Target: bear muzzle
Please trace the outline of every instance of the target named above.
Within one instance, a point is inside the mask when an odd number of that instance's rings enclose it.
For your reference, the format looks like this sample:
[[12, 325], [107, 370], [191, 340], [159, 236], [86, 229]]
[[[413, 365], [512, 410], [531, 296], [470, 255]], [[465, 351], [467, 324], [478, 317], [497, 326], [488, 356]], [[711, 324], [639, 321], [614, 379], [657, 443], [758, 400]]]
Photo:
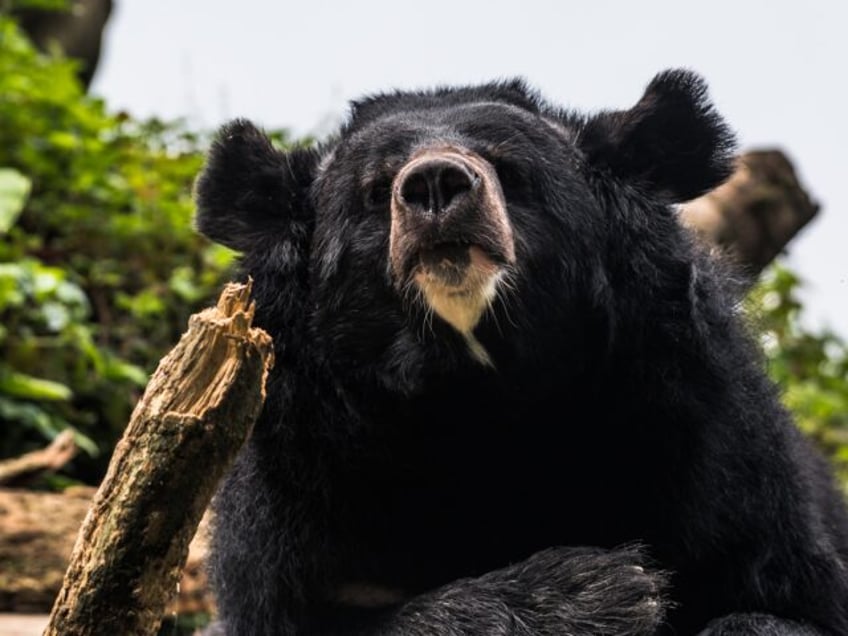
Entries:
[[413, 283], [434, 312], [463, 334], [470, 333], [496, 295], [497, 284], [508, 267], [515, 262], [514, 240], [502, 190], [493, 166], [477, 154], [460, 146], [427, 147], [413, 155], [397, 174], [392, 185], [390, 256], [396, 287], [404, 291]]

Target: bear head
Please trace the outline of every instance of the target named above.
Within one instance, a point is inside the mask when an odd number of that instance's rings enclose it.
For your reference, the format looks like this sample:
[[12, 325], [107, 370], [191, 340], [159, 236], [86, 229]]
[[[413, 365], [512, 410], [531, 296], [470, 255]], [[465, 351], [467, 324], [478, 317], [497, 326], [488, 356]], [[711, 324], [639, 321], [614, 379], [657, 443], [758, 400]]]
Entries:
[[678, 300], [664, 297], [669, 288], [686, 290], [691, 281], [690, 258], [671, 205], [688, 200], [713, 188], [729, 176], [734, 142], [731, 132], [708, 101], [705, 81], [688, 70], [670, 70], [655, 76], [633, 108], [585, 116], [549, 105], [521, 81], [376, 95], [354, 103], [347, 121], [335, 136], [313, 147], [278, 150], [253, 124], [240, 119], [223, 127], [211, 149], [206, 168], [197, 183], [197, 228], [208, 237], [243, 253], [243, 270], [255, 278], [260, 324], [271, 331], [284, 355], [307, 355], [326, 362], [343, 374], [368, 373], [402, 390], [414, 390], [420, 376], [462, 367], [481, 369], [567, 359], [574, 369], [589, 365], [610, 343], [624, 311], [629, 322], [652, 321], [651, 305]]

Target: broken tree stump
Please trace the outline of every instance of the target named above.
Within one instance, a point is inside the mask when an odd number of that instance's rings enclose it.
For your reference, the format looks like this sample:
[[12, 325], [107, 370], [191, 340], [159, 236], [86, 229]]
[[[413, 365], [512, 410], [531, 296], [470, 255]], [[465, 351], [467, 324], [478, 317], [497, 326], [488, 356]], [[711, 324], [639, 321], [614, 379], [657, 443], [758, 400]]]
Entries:
[[723, 249], [752, 283], [762, 269], [781, 253], [794, 236], [813, 219], [819, 210], [819, 206], [802, 186], [793, 166], [784, 153], [778, 150], [760, 150], [746, 152], [738, 157], [734, 174], [723, 184], [705, 195], [685, 204], [681, 210], [682, 220], [710, 243]]
[[254, 308], [249, 302], [250, 286], [228, 284], [215, 307], [191, 316], [188, 329], [174, 349], [161, 361], [114, 452], [110, 465], [80, 530], [60, 592], [54, 604], [45, 636], [119, 634], [128, 636], [156, 634], [169, 600], [176, 594], [179, 576], [190, 542], [218, 484], [250, 432], [264, 401], [266, 377], [273, 362], [271, 338], [264, 332], [251, 326]]

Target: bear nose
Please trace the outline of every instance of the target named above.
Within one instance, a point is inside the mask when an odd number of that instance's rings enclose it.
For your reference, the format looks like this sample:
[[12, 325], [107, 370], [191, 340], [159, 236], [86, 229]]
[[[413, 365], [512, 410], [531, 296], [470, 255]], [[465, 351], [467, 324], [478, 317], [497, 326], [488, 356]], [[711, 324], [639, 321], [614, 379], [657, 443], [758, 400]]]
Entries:
[[441, 158], [433, 158], [418, 163], [405, 174], [399, 188], [401, 202], [412, 211], [435, 214], [439, 214], [466, 196], [474, 187], [479, 178], [469, 167], [458, 162]]

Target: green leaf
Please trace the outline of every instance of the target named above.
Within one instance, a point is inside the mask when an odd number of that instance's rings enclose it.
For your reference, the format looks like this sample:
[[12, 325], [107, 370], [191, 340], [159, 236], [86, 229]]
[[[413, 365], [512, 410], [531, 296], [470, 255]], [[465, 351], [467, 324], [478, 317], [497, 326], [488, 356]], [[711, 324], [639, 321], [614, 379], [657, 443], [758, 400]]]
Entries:
[[74, 429], [74, 440], [76, 445], [91, 457], [95, 457], [100, 454], [100, 450], [94, 440], [75, 429]]
[[0, 392], [14, 397], [39, 401], [67, 401], [73, 396], [72, 391], [66, 386], [60, 383], [35, 377], [12, 371], [0, 372]]
[[15, 422], [27, 428], [38, 431], [44, 439], [51, 440], [68, 426], [62, 419], [53, 417], [42, 408], [34, 404], [5, 399], [0, 395], [0, 419], [11, 422]]
[[68, 9], [68, 0], [12, 0], [10, 3], [13, 9], [34, 9], [60, 11]]
[[0, 234], [8, 233], [23, 210], [31, 189], [31, 181], [25, 176], [16, 170], [8, 168], [0, 168]]
[[110, 358], [106, 363], [102, 371], [103, 377], [112, 380], [127, 380], [140, 387], [146, 386], [149, 378], [146, 372], [141, 368], [137, 366], [120, 360], [116, 358]]

